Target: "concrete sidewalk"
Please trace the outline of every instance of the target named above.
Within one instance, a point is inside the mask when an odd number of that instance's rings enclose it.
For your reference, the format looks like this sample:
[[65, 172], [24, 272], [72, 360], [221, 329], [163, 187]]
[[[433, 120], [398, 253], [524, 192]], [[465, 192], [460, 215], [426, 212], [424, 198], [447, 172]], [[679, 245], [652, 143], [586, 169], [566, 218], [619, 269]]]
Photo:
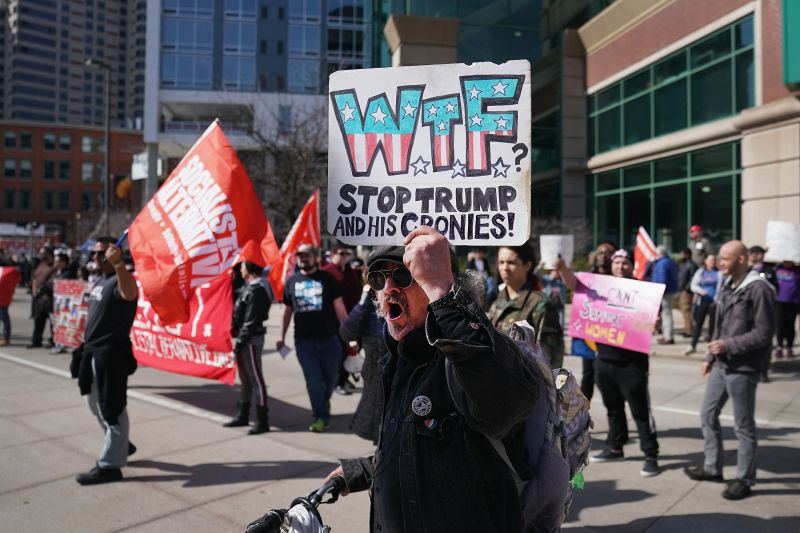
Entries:
[[[270, 509], [286, 507], [294, 497], [309, 493], [336, 464], [337, 457], [371, 454], [371, 444], [349, 433], [347, 427], [360, 395], [333, 397], [333, 430], [320, 435], [307, 432], [311, 416], [302, 373], [293, 353], [284, 361], [273, 350], [281, 309], [274, 308], [263, 360], [269, 387], [272, 433], [247, 437], [246, 428], [224, 429], [220, 424], [231, 416], [237, 396], [235, 389], [209, 381], [141, 368], [131, 378], [129, 396], [131, 439], [139, 449], [124, 472], [124, 482], [80, 488], [73, 476], [92, 467], [102, 442], [101, 432], [67, 372], [70, 355], [51, 355], [44, 349], [25, 350], [30, 335], [29, 296], [18, 290], [11, 311], [15, 334], [12, 346], [0, 349], [0, 473], [0, 532], [37, 532], [55, 529], [66, 532], [145, 531], [243, 531], [247, 523]], [[578, 494], [566, 529], [589, 531], [800, 531], [797, 502], [800, 486], [800, 364], [794, 361], [776, 364], [772, 383], [759, 385], [757, 414], [760, 440], [759, 482], [751, 499], [732, 503], [721, 498], [722, 485], [691, 482], [680, 469], [699, 460], [702, 443], [697, 412], [705, 389], [698, 370], [700, 356], [683, 357], [681, 346], [657, 347], [651, 366], [651, 392], [661, 448], [662, 475], [645, 479], [639, 475], [642, 457], [635, 439], [626, 448], [626, 461], [588, 466], [586, 489]], [[320, 510], [335, 532], [364, 532], [368, 530], [368, 497], [361, 492]], [[599, 393], [592, 406], [596, 426], [594, 448], [602, 449], [607, 424]], [[734, 464], [736, 442], [731, 429], [731, 411], [728, 405], [723, 413], [728, 465]], [[580, 375], [580, 360], [569, 356], [566, 364]], [[732, 465], [724, 474], [734, 475]]]

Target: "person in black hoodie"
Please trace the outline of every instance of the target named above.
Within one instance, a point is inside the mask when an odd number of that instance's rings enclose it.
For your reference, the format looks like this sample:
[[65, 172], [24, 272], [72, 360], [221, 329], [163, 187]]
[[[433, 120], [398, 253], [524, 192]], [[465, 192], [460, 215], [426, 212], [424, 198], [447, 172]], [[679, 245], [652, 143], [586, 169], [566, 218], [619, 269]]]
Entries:
[[263, 375], [261, 357], [266, 329], [263, 322], [267, 319], [271, 302], [267, 292], [261, 282], [262, 267], [246, 260], [240, 264], [240, 271], [244, 281], [235, 304], [232, 319], [232, 335], [236, 338], [234, 347], [241, 386], [241, 394], [236, 416], [223, 426], [228, 427], [248, 426], [251, 401], [255, 404], [256, 422], [247, 434], [254, 435], [270, 431], [269, 427], [266, 382]]
[[383, 335], [389, 352], [380, 360], [385, 402], [379, 443], [374, 457], [341, 460], [341, 466], [327, 476], [344, 476], [347, 493], [371, 489], [371, 530], [384, 533], [435, 531], [469, 531], [514, 533], [522, 530], [522, 507], [512, 473], [486, 436], [502, 440], [511, 463], [523, 470], [522, 479], [530, 473], [524, 455], [524, 422], [546, 393], [544, 378], [536, 366], [511, 339], [496, 330], [455, 271], [447, 240], [432, 228], [423, 225], [410, 233], [403, 246], [380, 247], [368, 257], [368, 281], [375, 292], [378, 311], [387, 318]]

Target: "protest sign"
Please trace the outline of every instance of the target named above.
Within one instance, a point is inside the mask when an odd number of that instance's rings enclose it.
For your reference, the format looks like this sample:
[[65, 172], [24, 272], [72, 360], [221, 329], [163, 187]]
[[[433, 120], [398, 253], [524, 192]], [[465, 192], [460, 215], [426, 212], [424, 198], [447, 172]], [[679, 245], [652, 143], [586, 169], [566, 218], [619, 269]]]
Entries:
[[89, 283], [81, 280], [54, 280], [54, 312], [53, 337], [56, 344], [72, 348], [76, 348], [81, 345], [87, 320], [89, 304], [89, 295], [91, 287]]
[[422, 224], [434, 227], [454, 244], [491, 245], [519, 245], [528, 240], [530, 224], [531, 124], [530, 62], [521, 60], [498, 64], [489, 63], [438, 65], [342, 71], [330, 75], [327, 228], [332, 236], [350, 245], [402, 244], [405, 236]]
[[574, 293], [568, 335], [586, 340], [623, 348], [649, 354], [653, 328], [657, 318], [665, 288], [663, 284], [652, 283], [629, 279], [581, 272], [576, 275], [578, 281]]
[[784, 261], [791, 261], [796, 263], [800, 263], [800, 224], [780, 221], [768, 221], [766, 232], [766, 245], [768, 248], [764, 258], [765, 261], [778, 263]]
[[189, 322], [189, 304], [195, 289], [228, 273], [231, 266], [243, 260], [249, 260], [263, 267], [277, 267], [280, 261], [279, 251], [269, 224], [250, 180], [216, 120], [189, 151], [130, 226], [129, 231], [130, 246], [144, 293], [165, 325]]
[[139, 364], [179, 374], [214, 379], [233, 386], [236, 370], [235, 358], [232, 352], [230, 329], [233, 302], [232, 297], [232, 283], [230, 277], [222, 277], [196, 288], [190, 304], [190, 319], [186, 322], [172, 326], [164, 325], [140, 289], [137, 311], [131, 332], [131, 338], [134, 354]]
[[540, 248], [541, 260], [544, 261], [544, 268], [553, 270], [556, 259], [560, 257], [565, 263], [567, 267], [571, 267], [571, 262], [573, 258], [574, 240], [574, 235], [540, 235], [539, 239], [540, 243]]
[[3, 267], [0, 267], [0, 307], [9, 306], [12, 300], [14, 292], [20, 280], [21, 275], [17, 268], [12, 266], [7, 266]]
[[269, 281], [277, 301], [282, 301], [285, 281], [295, 273], [296, 258], [295, 253], [300, 244], [310, 244], [318, 248], [320, 243], [319, 198], [319, 189], [313, 192], [285, 238], [280, 250], [281, 262], [277, 268], [273, 268], [269, 275]]

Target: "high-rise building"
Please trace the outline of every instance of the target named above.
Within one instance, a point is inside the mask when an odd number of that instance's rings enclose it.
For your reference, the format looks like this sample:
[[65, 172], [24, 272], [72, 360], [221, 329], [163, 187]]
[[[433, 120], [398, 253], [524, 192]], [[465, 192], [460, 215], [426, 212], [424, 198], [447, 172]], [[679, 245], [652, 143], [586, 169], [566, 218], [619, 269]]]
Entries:
[[[88, 0], [81, 2], [62, 0], [0, 0], [3, 31], [3, 48], [0, 87], [0, 119], [79, 125], [103, 125], [105, 116], [105, 76], [110, 76], [110, 118], [112, 126], [133, 129], [141, 126], [142, 102], [135, 104], [136, 79], [143, 76], [144, 64], [133, 61], [133, 57], [144, 45], [142, 32], [138, 31], [133, 19], [144, 12], [145, 0]], [[105, 68], [93, 69], [84, 63], [90, 58], [100, 62]]]

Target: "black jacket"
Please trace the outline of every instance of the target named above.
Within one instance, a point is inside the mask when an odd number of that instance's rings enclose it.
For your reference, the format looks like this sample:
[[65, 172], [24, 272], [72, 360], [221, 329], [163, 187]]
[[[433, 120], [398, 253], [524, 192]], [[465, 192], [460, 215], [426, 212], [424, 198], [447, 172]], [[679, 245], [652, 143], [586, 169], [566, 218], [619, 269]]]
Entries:
[[524, 477], [529, 477], [528, 461], [524, 454], [523, 423], [538, 401], [546, 401], [544, 380], [535, 364], [522, 353], [514, 342], [494, 329], [481, 309], [462, 290], [455, 305], [428, 314], [424, 330], [414, 331], [398, 344], [384, 331], [389, 351], [380, 361], [386, 402], [380, 440], [374, 457], [341, 461], [350, 491], [372, 489], [371, 530], [382, 533], [406, 532], [411, 533], [450, 531], [492, 533], [512, 533], [521, 530], [522, 513], [519, 496], [509, 468], [495, 452], [485, 435], [501, 438], [516, 469]]
[[232, 321], [232, 329], [237, 337], [237, 343], [246, 344], [255, 336], [262, 336], [267, 332], [263, 322], [268, 319], [268, 314], [271, 303], [265, 288], [258, 282], [248, 283], [241, 287], [239, 294], [234, 306]]

